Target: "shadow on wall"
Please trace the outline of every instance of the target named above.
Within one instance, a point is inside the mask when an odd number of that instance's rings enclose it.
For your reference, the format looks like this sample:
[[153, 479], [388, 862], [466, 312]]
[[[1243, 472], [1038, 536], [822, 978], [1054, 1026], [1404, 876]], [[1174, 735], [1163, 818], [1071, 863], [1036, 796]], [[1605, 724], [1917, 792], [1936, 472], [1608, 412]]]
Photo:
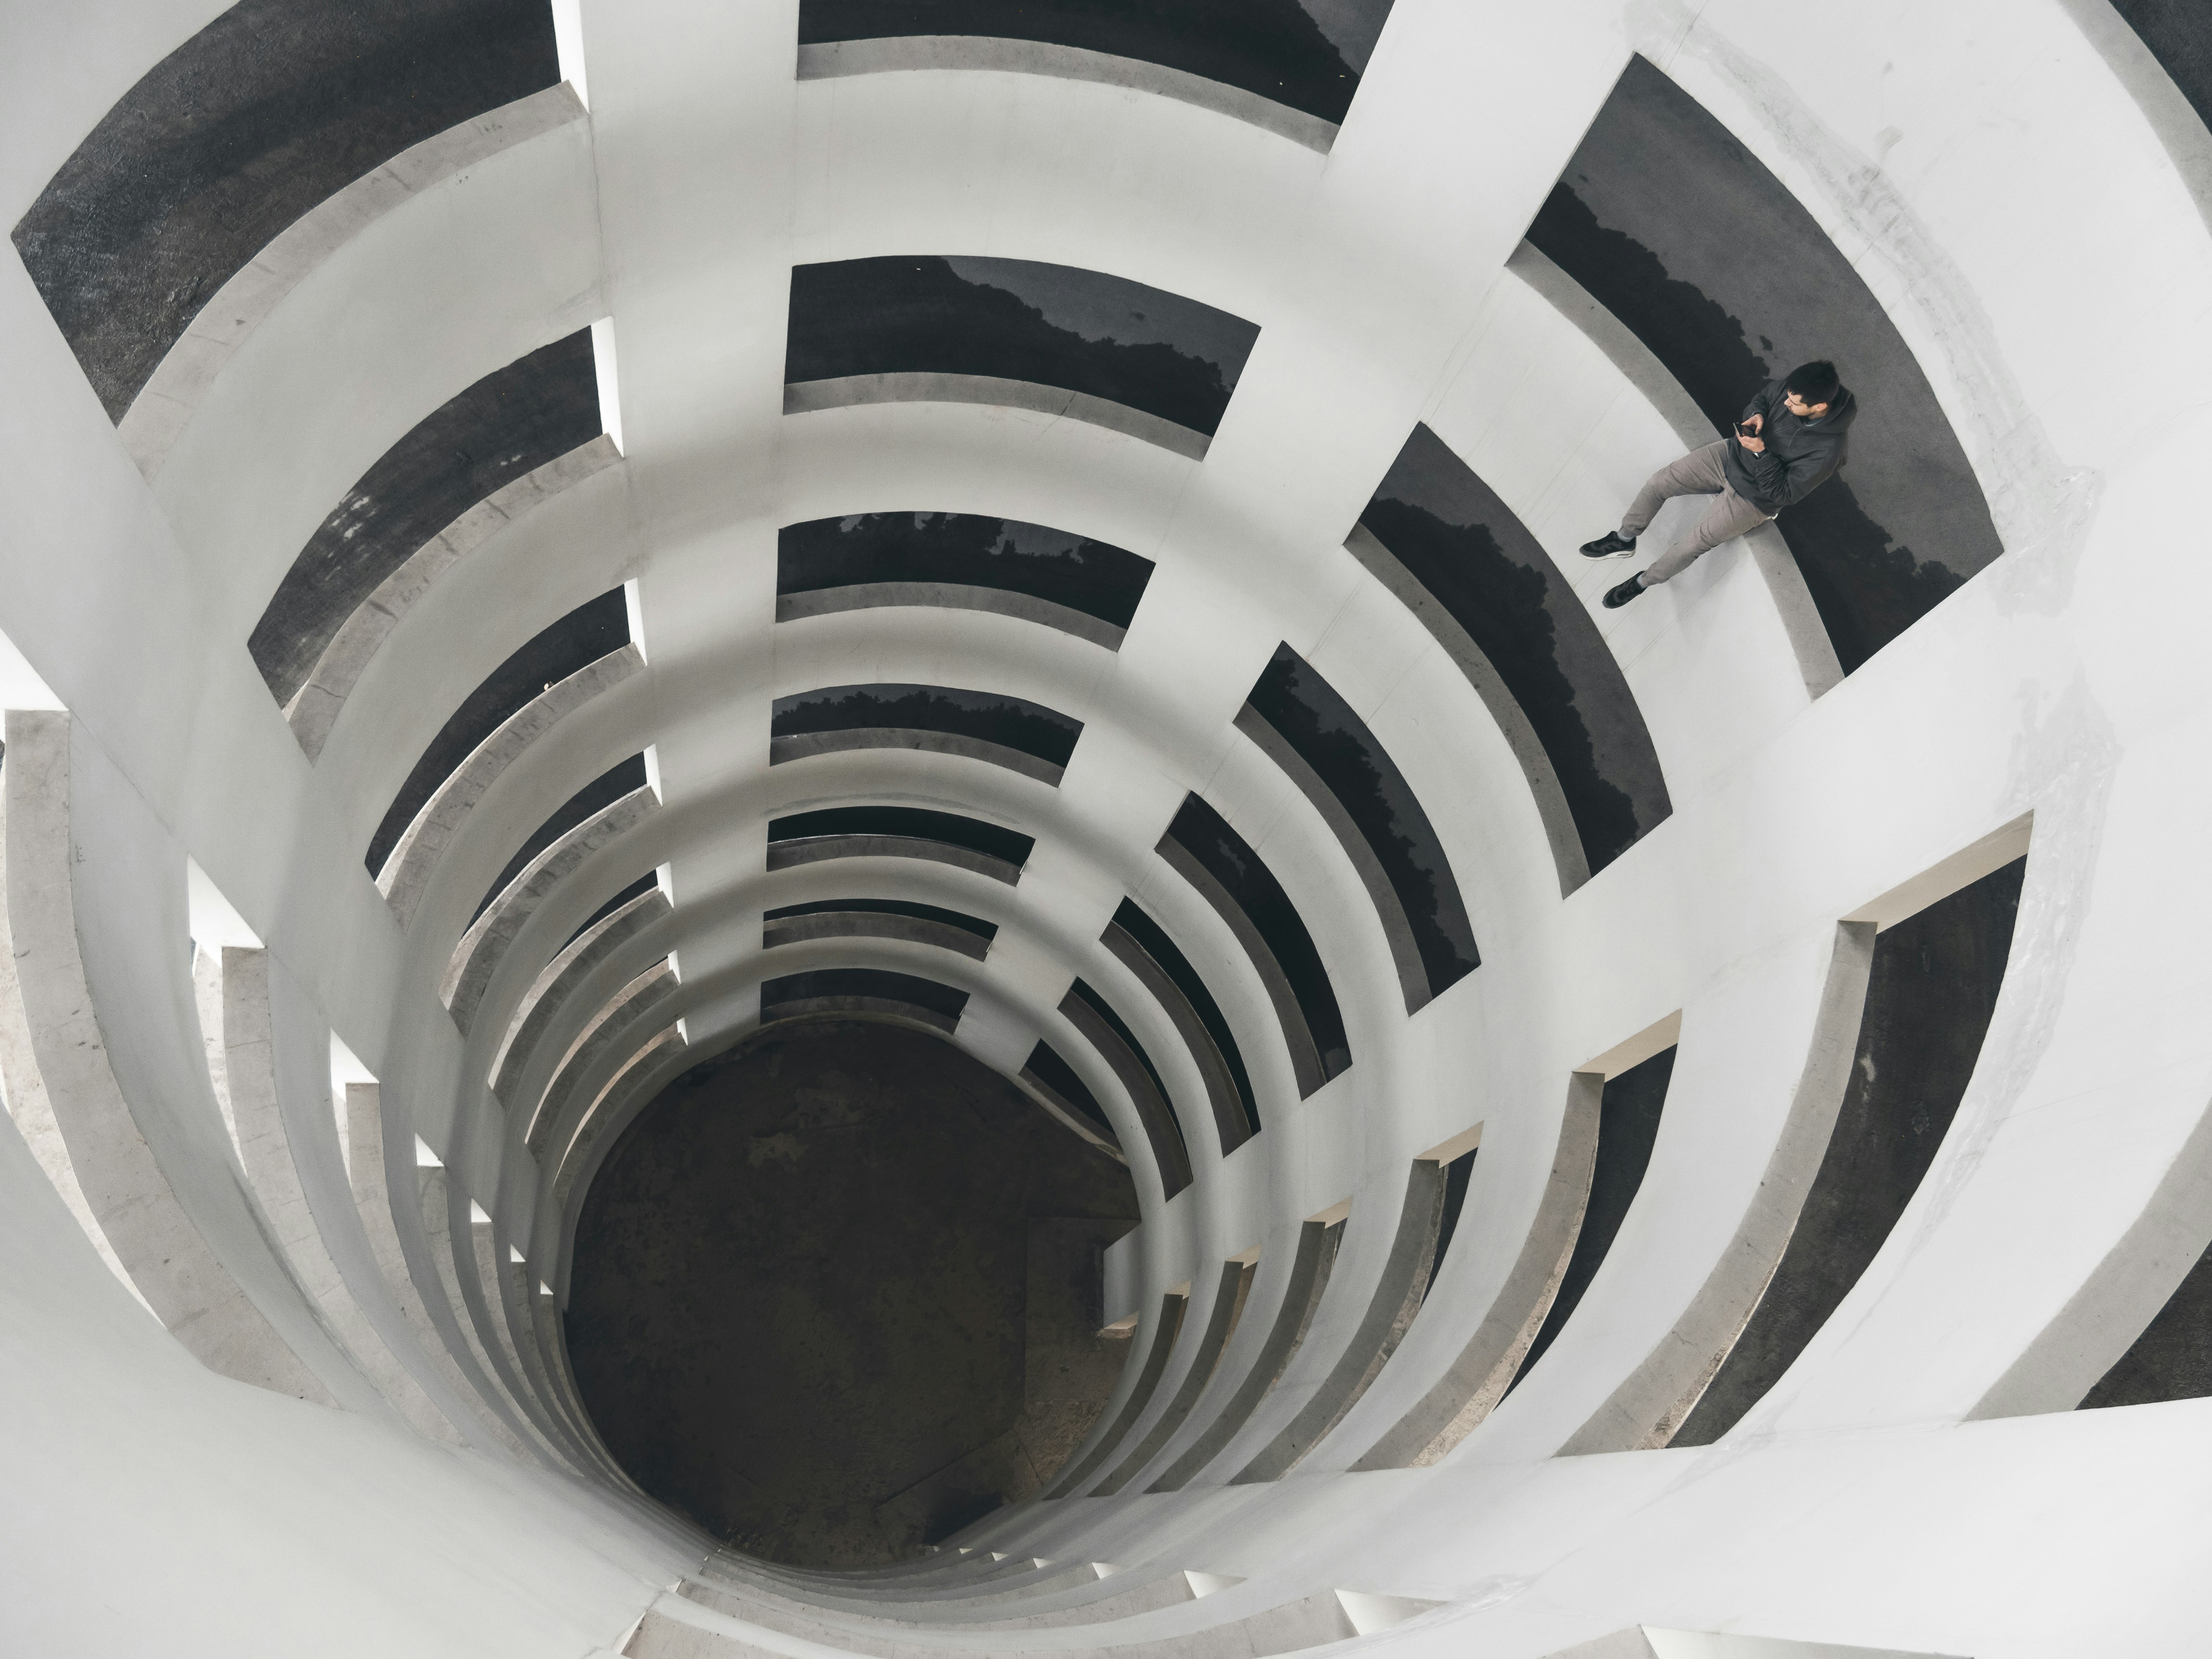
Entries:
[[337, 0], [241, 0], [148, 72], [101, 119], [13, 230], [13, 242], [111, 419], [118, 421], [206, 301], [281, 232], [325, 199], [420, 141], [560, 81], [551, 13], [544, 0], [384, 0], [368, 8]]
[[1662, 72], [1640, 56], [1632, 61], [1527, 234], [1530, 241], [1630, 329], [1676, 379], [1721, 434], [1764, 383], [1814, 357], [1833, 359], [1862, 407], [1844, 470], [1778, 520], [1846, 673], [1852, 672], [2003, 550], [1972, 465], [1910, 348], [1863, 280], [1808, 213], [1747, 147]]
[[811, 1020], [765, 1032], [678, 1079], [627, 1129], [582, 1201], [566, 1330], [580, 1392], [609, 1447], [645, 1489], [744, 1550], [794, 1565], [860, 1565], [907, 1557], [997, 1506], [1036, 1493], [1084, 1439], [1111, 1392], [1131, 1345], [1097, 1338], [1097, 1252], [1135, 1223], [1135, 1196], [1125, 1168], [1060, 1126], [1006, 1079], [929, 1034], [882, 1024]]

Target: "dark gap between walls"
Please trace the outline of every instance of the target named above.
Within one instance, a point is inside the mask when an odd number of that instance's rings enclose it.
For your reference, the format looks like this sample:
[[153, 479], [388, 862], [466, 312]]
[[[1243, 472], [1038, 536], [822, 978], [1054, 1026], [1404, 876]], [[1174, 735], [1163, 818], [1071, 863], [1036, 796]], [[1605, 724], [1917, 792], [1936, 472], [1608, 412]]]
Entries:
[[471, 916], [471, 925], [529, 865], [562, 836], [647, 784], [648, 776], [642, 752], [624, 759], [580, 788], [544, 820], [517, 851], [487, 890]]
[[828, 687], [775, 699], [772, 711], [771, 738], [876, 729], [906, 729], [931, 732], [993, 744], [1064, 768], [1083, 729], [1082, 722], [1049, 708], [1012, 696], [928, 685], [878, 684]]
[[1360, 524], [1450, 616], [1485, 657], [1532, 727], [1554, 773], [1592, 875], [1670, 816], [1671, 804], [1655, 747], [1626, 677], [1580, 599], [1518, 517], [1430, 428], [1417, 425], [1361, 516]]
[[378, 874], [410, 823], [446, 780], [508, 719], [556, 684], [630, 642], [626, 599], [622, 589], [617, 587], [580, 606], [533, 636], [490, 673], [450, 717], [424, 751], [387, 809], [367, 850], [363, 863], [373, 876]]
[[1224, 890], [1254, 929], [1288, 982], [1319, 1059], [1322, 1082], [1349, 1070], [1352, 1060], [1337, 1000], [1319, 953], [1294, 904], [1254, 849], [1200, 796], [1190, 793], [1165, 834]]
[[1598, 1141], [1588, 1200], [1579, 1232], [1552, 1305], [1505, 1393], [1509, 1395], [1527, 1377], [1568, 1322], [1601, 1266], [1640, 1188], [1658, 1133], [1677, 1051], [1673, 1046], [1605, 1083], [1601, 1100]]
[[800, 0], [799, 40], [803, 44], [909, 36], [950, 35], [1041, 41], [1161, 65], [1243, 91], [1340, 125], [1390, 8], [1389, 0], [1355, 0], [1302, 3], [1296, 0]]
[[935, 374], [988, 377], [1065, 388], [1153, 416], [1206, 436], [1215, 434], [1258, 331], [1257, 326], [1202, 303], [1097, 271], [1024, 261], [969, 257], [893, 256], [793, 267], [785, 379], [787, 385], [888, 374]]
[[1158, 922], [1127, 897], [1118, 905], [1113, 921], [1152, 960], [1184, 998], [1219, 1054], [1242, 1106], [1247, 1136], [1259, 1133], [1261, 1126], [1256, 1099], [1243, 1057], [1226, 1019], [1201, 975]]
[[1431, 822], [1410, 786], [1378, 739], [1327, 680], [1284, 643], [1253, 688], [1248, 702], [1308, 765], [1334, 796], [1379, 863], [1402, 909], [1433, 998], [1474, 970], [1480, 960], [1457, 882]]
[[1152, 562], [1109, 544], [1023, 521], [969, 514], [921, 512], [854, 514], [787, 526], [778, 531], [777, 594], [782, 596], [878, 584], [939, 584], [994, 589], [1045, 600], [1124, 629], [1130, 623], [1154, 568]]
[[1670, 1443], [1704, 1446], [1722, 1437], [1778, 1383], [1871, 1265], [1938, 1154], [1978, 1061], [2005, 973], [2026, 867], [2023, 857], [1882, 932], [1875, 940], [1855, 1064], [1828, 1144], [1780, 1261], [1740, 1337]]

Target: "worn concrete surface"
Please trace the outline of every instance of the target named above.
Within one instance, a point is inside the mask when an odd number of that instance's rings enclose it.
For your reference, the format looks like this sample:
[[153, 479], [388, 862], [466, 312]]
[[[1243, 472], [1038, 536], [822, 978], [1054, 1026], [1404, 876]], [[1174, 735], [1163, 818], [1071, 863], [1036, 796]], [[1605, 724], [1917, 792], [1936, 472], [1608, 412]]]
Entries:
[[776, 1029], [689, 1072], [642, 1113], [612, 1152], [581, 1204], [567, 1322], [569, 1351], [586, 1403], [615, 1455], [647, 1490], [744, 1549], [787, 1563], [857, 1565], [897, 1559], [994, 1506], [1035, 1492], [1081, 1440], [1110, 1393], [1128, 1345], [1097, 1338], [1095, 1249], [1134, 1223], [1135, 1198], [1126, 1169], [1054, 1123], [1012, 1085], [949, 1044], [900, 1027], [825, 1020]]
[[278, 234], [318, 204], [413, 144], [559, 81], [550, 9], [539, 0], [383, 0], [373, 8], [332, 0], [243, 0], [158, 63], [108, 111], [14, 228], [14, 244], [112, 419], [118, 419], [202, 305]]

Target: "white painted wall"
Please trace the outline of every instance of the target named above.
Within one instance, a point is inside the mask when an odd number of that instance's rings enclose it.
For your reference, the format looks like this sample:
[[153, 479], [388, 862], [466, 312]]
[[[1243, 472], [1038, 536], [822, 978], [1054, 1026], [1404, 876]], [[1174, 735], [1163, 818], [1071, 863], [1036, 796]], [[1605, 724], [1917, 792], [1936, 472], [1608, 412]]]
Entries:
[[[12, 708], [60, 704], [106, 805], [86, 856], [116, 874], [81, 903], [80, 938], [105, 1039], [217, 1244], [342, 1400], [358, 1382], [220, 1187], [231, 1167], [191, 1026], [186, 856], [270, 957], [279, 1087], [303, 1191], [360, 1312], [423, 1392], [491, 1451], [434, 1447], [372, 1413], [292, 1401], [207, 1372], [130, 1304], [27, 1153], [0, 1128], [0, 1644], [11, 1651], [575, 1654], [620, 1639], [702, 1543], [659, 1523], [611, 1482], [523, 1468], [484, 1425], [494, 1408], [403, 1317], [360, 1233], [319, 1057], [329, 1030], [381, 1079], [391, 1122], [411, 1126], [530, 1264], [561, 1277], [551, 1170], [538, 1169], [482, 1085], [509, 1012], [572, 928], [611, 892], [657, 865], [677, 871], [677, 908], [584, 981], [526, 1069], [536, 1087], [598, 1006], [653, 960], [678, 951], [684, 982], [665, 1008], [692, 1039], [644, 1073], [646, 1091], [757, 1019], [757, 982], [830, 961], [927, 970], [1045, 1038], [1091, 1079], [1136, 1164], [1146, 1224], [1116, 1249], [1111, 1317], [1261, 1244], [1260, 1272], [1222, 1377], [1240, 1376], [1270, 1322], [1300, 1218], [1352, 1200], [1344, 1251], [1307, 1342], [1280, 1387], [1199, 1484], [991, 1523], [994, 1547], [1247, 1577], [1253, 1607], [1322, 1587], [1449, 1601], [1393, 1641], [1425, 1650], [1541, 1655], [1637, 1623], [1974, 1655], [2197, 1652], [2211, 1516], [2187, 1473], [2212, 1449], [2212, 1402], [1963, 1423], [2101, 1271], [2148, 1308], [2212, 1231], [2194, 1218], [2155, 1261], [2130, 1240], [2212, 1097], [2202, 858], [2212, 709], [2197, 665], [2211, 578], [2190, 488], [2212, 434], [2212, 246], [2189, 181], [2075, 18], [2087, 2], [1869, 8], [1398, 0], [1350, 118], [1328, 156], [1197, 106], [1091, 82], [966, 70], [793, 82], [794, 7], [639, 0], [564, 14], [563, 62], [591, 64], [589, 116], [422, 193], [332, 252], [237, 352], [161, 473], [139, 477], [12, 255], [0, 256], [0, 678]], [[1620, 613], [1594, 611], [1638, 698], [1667, 771], [1672, 818], [1564, 902], [1533, 803], [1502, 735], [1428, 635], [1346, 553], [1345, 534], [1415, 420], [1428, 421], [1522, 517], [1592, 605], [1618, 568], [1572, 556], [1677, 443], [1660, 409], [1504, 262], [1632, 50], [1658, 61], [1779, 175], [1855, 263], [1914, 346], [1989, 495], [2008, 554], [1871, 663], [1816, 702], [1770, 592], [1742, 547]], [[1552, 1456], [1657, 1345], [1712, 1271], [1755, 1193], [1802, 1065], [1838, 918], [2032, 808], [2033, 853], [2003, 999], [1957, 1125], [1890, 1245], [1773, 1395], [1721, 1448]], [[787, 274], [793, 263], [911, 251], [1089, 264], [1222, 306], [1261, 325], [1233, 404], [1201, 465], [1096, 427], [982, 407], [890, 405], [780, 414]], [[245, 656], [245, 635], [328, 504], [401, 432], [489, 369], [609, 317], [626, 459], [501, 532], [410, 611], [368, 670], [312, 766]], [[1421, 1395], [1488, 1312], [1533, 1217], [1558, 1139], [1567, 1073], [1674, 1010], [1681, 1057], [1638, 1206], [1575, 1319], [1527, 1383], [1436, 1468], [1340, 1473]], [[900, 507], [1004, 514], [1116, 542], [1158, 562], [1119, 653], [975, 613], [848, 612], [775, 627], [774, 532], [805, 518]], [[1389, 748], [1437, 826], [1463, 888], [1485, 966], [1409, 1021], [1357, 874], [1318, 815], [1229, 720], [1279, 640], [1318, 668]], [[628, 577], [653, 648], [650, 666], [539, 739], [486, 793], [403, 933], [360, 866], [384, 805], [446, 713], [539, 627]], [[1221, 1000], [1261, 1095], [1266, 1133], [1228, 1158], [1191, 1123], [1194, 1184], [1170, 1204], [1124, 1097], [1053, 1010], [1075, 974], [1113, 994], [1182, 1101], [1203, 1098], [1166, 1021], [1095, 941], [1124, 893], [1181, 940]], [[1186, 790], [1200, 788], [1267, 859], [1316, 932], [1351, 1033], [1355, 1064], [1304, 1102], [1261, 989], [1225, 927], [1149, 849]], [[1016, 693], [1085, 722], [1060, 788], [968, 760], [846, 753], [769, 769], [768, 705], [780, 695], [859, 679], [935, 681]], [[216, 9], [127, 0], [0, 16], [0, 201], [12, 221], [114, 98]], [[1291, 1480], [1221, 1486], [1332, 1366], [1366, 1308], [1413, 1156], [1480, 1120], [1474, 1182], [1450, 1257], [1420, 1320], [1341, 1427]], [[665, 807], [597, 857], [532, 919], [465, 1041], [434, 989], [477, 896], [514, 847], [583, 780], [654, 744]], [[905, 860], [763, 872], [764, 822], [777, 814], [861, 798], [933, 804], [1021, 829], [1040, 844], [1019, 885]], [[984, 964], [890, 942], [759, 949], [763, 908], [854, 890], [968, 908], [1003, 926]], [[473, 1304], [456, 1305], [409, 1194], [396, 1206], [433, 1322], [454, 1355]], [[1167, 1466], [1227, 1395], [1219, 1380], [1152, 1472]]]

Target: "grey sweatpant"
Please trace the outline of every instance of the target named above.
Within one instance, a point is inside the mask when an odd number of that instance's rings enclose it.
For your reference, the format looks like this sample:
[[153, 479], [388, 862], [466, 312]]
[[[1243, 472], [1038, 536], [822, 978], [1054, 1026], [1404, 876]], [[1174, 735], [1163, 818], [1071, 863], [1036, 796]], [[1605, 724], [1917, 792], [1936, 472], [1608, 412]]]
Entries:
[[1619, 533], [1625, 538], [1635, 538], [1647, 528], [1666, 499], [1698, 493], [1717, 497], [1683, 536], [1640, 575], [1645, 587], [1664, 583], [1711, 549], [1770, 521], [1772, 516], [1740, 496], [1728, 484], [1723, 464], [1728, 444], [1723, 441], [1694, 451], [1650, 475], [1622, 520]]

